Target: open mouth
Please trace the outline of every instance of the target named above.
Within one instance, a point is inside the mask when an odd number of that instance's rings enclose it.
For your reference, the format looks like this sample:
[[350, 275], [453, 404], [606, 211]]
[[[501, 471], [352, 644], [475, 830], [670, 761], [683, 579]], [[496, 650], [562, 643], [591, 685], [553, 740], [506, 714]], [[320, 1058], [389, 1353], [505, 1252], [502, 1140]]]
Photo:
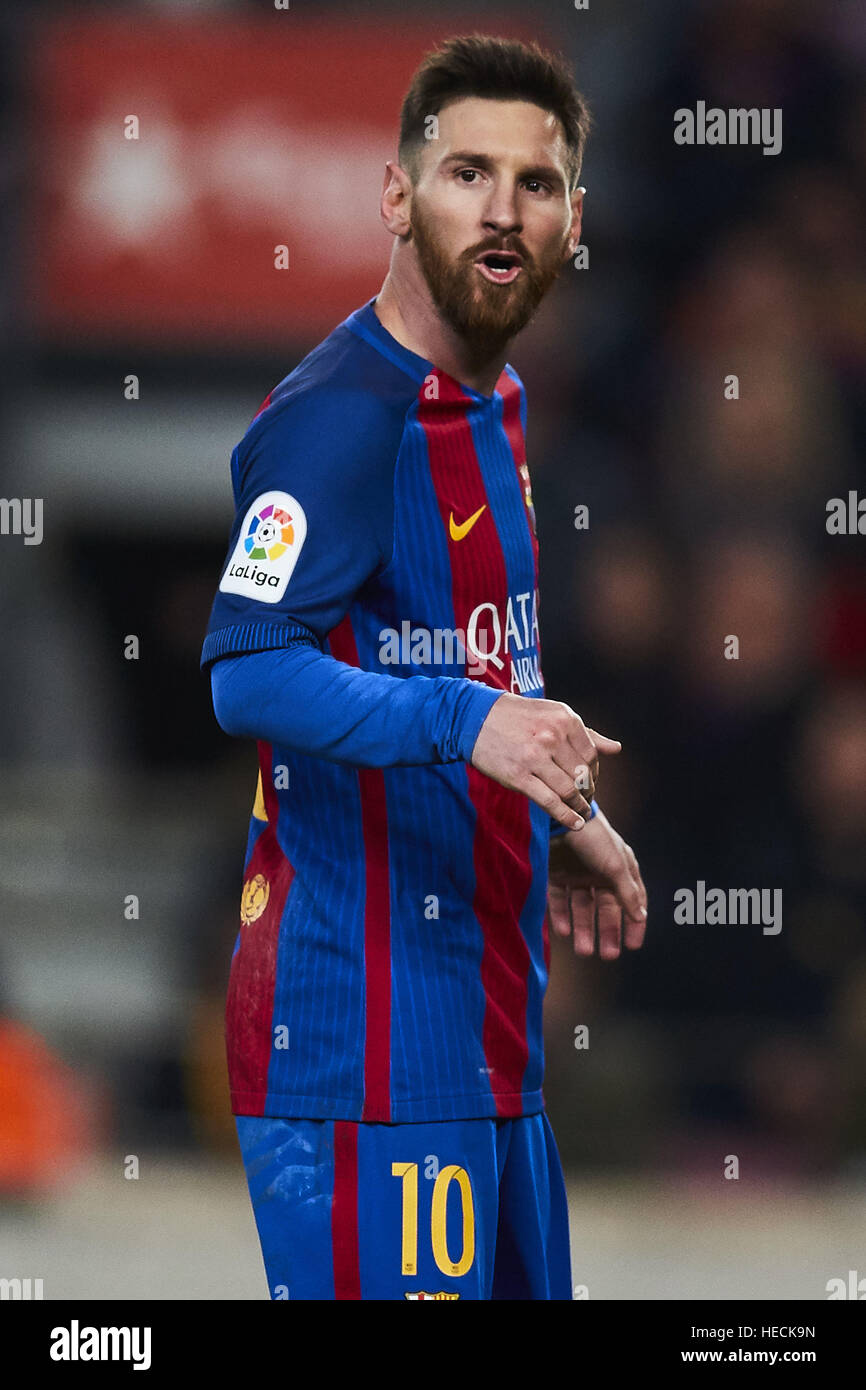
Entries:
[[493, 283], [502, 284], [509, 284], [518, 277], [522, 269], [522, 260], [518, 253], [490, 251], [479, 257], [474, 263], [482, 275]]

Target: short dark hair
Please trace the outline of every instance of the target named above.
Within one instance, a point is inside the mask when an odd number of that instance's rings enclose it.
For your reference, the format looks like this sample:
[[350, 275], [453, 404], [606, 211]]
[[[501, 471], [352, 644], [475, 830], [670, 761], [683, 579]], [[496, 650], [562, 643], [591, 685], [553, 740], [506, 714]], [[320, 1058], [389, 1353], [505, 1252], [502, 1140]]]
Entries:
[[414, 183], [418, 179], [420, 152], [427, 142], [425, 134], [427, 117], [438, 115], [445, 105], [462, 98], [477, 97], [498, 100], [527, 100], [554, 114], [561, 122], [568, 151], [567, 168], [570, 193], [577, 187], [587, 138], [592, 122], [586, 100], [577, 89], [570, 69], [563, 56], [543, 49], [537, 44], [476, 33], [450, 38], [426, 54], [412, 79], [401, 108], [398, 159]]

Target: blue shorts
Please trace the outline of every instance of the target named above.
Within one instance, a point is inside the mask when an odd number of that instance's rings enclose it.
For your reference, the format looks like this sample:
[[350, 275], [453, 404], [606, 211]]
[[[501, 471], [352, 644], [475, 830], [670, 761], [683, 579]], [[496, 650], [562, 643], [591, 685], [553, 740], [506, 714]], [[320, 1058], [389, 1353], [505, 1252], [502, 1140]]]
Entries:
[[399, 1124], [236, 1116], [238, 1136], [272, 1299], [331, 1300], [471, 1299], [564, 1300], [572, 1299], [567, 1204], [560, 1161], [547, 1115], [543, 1111], [528, 1117]]

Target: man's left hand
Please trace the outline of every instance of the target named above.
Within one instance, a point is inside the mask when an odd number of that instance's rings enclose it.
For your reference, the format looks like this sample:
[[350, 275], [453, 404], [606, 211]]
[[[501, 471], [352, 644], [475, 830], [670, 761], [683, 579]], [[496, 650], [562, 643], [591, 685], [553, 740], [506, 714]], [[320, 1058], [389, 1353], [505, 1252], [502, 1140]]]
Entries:
[[573, 933], [575, 952], [580, 955], [593, 955], [595, 948], [597, 918], [599, 954], [605, 960], [619, 957], [623, 938], [627, 949], [638, 949], [643, 943], [646, 929], [647, 894], [634, 853], [599, 810], [581, 829], [552, 838], [550, 845], [548, 903], [551, 925], [558, 935], [566, 938]]

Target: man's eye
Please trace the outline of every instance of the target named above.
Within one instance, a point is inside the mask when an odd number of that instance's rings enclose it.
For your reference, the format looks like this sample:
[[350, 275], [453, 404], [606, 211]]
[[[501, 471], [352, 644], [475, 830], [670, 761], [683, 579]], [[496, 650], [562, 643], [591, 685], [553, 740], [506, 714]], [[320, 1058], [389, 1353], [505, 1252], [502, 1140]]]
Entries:
[[550, 186], [542, 180], [536, 179], [526, 180], [527, 185], [532, 184], [537, 186], [538, 188], [546, 191], [550, 191]]
[[462, 178], [466, 175], [476, 176], [479, 171], [471, 168], [463, 169], [458, 171], [458, 176]]

